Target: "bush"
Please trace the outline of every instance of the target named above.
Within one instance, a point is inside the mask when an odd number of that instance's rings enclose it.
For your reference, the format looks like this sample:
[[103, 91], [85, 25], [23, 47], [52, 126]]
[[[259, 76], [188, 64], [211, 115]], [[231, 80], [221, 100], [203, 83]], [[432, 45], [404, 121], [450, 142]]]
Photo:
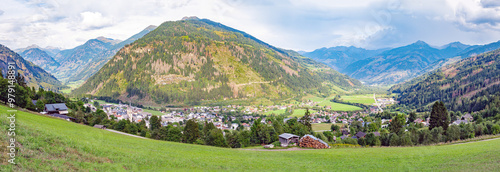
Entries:
[[358, 145], [358, 141], [355, 139], [348, 137], [342, 140], [343, 145], [344, 144]]
[[398, 146], [400, 145], [399, 141], [400, 142], [399, 136], [398, 135], [393, 133], [392, 135], [391, 133], [389, 144], [391, 146]]
[[273, 147], [277, 147], [281, 146], [281, 142], [277, 141], [276, 141], [271, 144], [275, 146]]
[[359, 138], [358, 140], [358, 144], [362, 146], [366, 146], [367, 144], [366, 145], [366, 140], [363, 138]]
[[493, 135], [495, 135], [499, 133], [500, 133], [500, 125], [498, 124], [496, 124], [492, 126], [492, 131], [491, 131]]

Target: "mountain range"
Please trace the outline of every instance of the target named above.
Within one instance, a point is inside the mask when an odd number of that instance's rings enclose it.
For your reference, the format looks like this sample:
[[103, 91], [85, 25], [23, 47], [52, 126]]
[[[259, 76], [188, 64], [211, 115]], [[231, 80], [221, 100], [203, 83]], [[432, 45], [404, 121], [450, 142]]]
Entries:
[[440, 68], [427, 75], [417, 78], [407, 84], [393, 86], [392, 91], [400, 93], [399, 99], [400, 103], [412, 108], [419, 109], [423, 112], [432, 103], [439, 100], [445, 102], [448, 108], [454, 111], [476, 112], [484, 109], [493, 110], [496, 108], [496, 112], [492, 111], [492, 117], [499, 111], [500, 103], [500, 48], [493, 51], [470, 57]]
[[410, 45], [389, 49], [368, 50], [354, 47], [342, 47], [322, 48], [309, 53], [304, 53], [304, 55], [326, 64], [333, 68], [337, 68], [341, 72], [361, 81], [368, 85], [391, 85], [404, 82], [439, 68], [445, 65], [450, 64], [464, 58], [500, 48], [500, 42], [483, 45], [466, 45], [459, 42], [455, 42], [439, 47], [433, 47], [422, 41], [418, 41]]
[[40, 67], [22, 58], [21, 56], [5, 46], [0, 44], [0, 67], [4, 76], [7, 76], [8, 68], [8, 62], [14, 62], [18, 73], [20, 73], [25, 79], [29, 87], [42, 87], [46, 90], [58, 90], [66, 87], [52, 75], [48, 73]]
[[133, 42], [156, 28], [156, 26], [148, 26], [148, 27], [124, 41], [116, 40], [110, 38], [100, 37], [88, 40], [84, 44], [71, 49], [63, 50], [48, 47], [43, 49], [35, 45], [25, 48], [16, 50], [24, 58], [40, 66], [47, 71], [53, 74], [57, 78], [65, 83], [78, 81], [82, 82], [91, 76], [96, 72], [120, 49], [124, 46]]
[[206, 19], [189, 18], [179, 21], [166, 22], [148, 34], [122, 49], [94, 75], [87, 80], [82, 86], [71, 93], [76, 94], [89, 94], [112, 97], [125, 101], [133, 100], [142, 104], [181, 103], [195, 103], [226, 100], [259, 99], [274, 100], [290, 98], [312, 92], [322, 92], [328, 95], [335, 88], [349, 89], [362, 86], [360, 82], [336, 71], [323, 64], [314, 61], [295, 52], [274, 47], [246, 33]]

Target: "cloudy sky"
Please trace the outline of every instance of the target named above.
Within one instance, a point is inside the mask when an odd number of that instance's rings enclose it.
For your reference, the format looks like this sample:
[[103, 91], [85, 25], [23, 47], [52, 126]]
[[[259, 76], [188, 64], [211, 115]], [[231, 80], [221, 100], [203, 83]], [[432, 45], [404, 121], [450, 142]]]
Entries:
[[122, 0], [93, 0], [77, 1], [55, 0], [3, 0], [0, 9], [0, 43], [14, 49], [36, 44], [42, 47], [51, 46], [66, 48], [72, 48], [90, 39], [100, 36], [123, 40], [151, 25], [159, 25], [163, 22], [178, 20], [185, 16], [196, 16], [213, 20], [248, 33], [274, 46], [289, 49], [310, 51], [321, 47], [344, 46], [356, 46], [370, 49], [386, 47], [394, 47], [409, 44], [418, 40], [422, 40], [432, 45], [441, 45], [456, 41], [468, 44], [484, 44], [500, 40], [500, 1], [496, 0], [342, 0], [232, 0]]

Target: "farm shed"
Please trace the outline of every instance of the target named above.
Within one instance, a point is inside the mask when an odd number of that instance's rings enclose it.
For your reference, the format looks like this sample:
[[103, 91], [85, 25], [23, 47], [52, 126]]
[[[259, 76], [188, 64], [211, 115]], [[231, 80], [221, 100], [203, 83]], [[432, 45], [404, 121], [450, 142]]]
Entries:
[[282, 147], [286, 147], [290, 144], [293, 143], [297, 143], [298, 145], [299, 141], [300, 136], [299, 138], [299, 136], [288, 133], [284, 133], [280, 135], [279, 136], [279, 140], [281, 144]]

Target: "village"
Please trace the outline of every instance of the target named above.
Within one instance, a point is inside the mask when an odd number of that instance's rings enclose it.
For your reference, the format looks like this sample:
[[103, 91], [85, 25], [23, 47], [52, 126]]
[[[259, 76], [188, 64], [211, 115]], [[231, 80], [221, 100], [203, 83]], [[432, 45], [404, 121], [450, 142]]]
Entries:
[[[285, 110], [285, 112], [290, 112], [294, 109], [307, 108], [316, 109], [310, 113], [310, 122], [312, 125], [319, 124], [326, 124], [342, 126], [336, 135], [330, 141], [337, 142], [337, 135], [340, 141], [349, 138], [356, 139], [364, 138], [370, 133], [377, 137], [380, 137], [380, 131], [387, 130], [389, 123], [391, 123], [391, 119], [379, 119], [379, 121], [374, 121], [370, 114], [376, 114], [383, 111], [382, 108], [395, 103], [393, 99], [378, 99], [370, 108], [362, 111], [346, 112], [339, 112], [328, 110], [332, 107], [327, 107], [315, 108], [316, 102], [310, 101], [304, 102], [299, 105], [246, 106], [234, 105], [207, 107], [209, 106], [201, 106], [179, 109], [165, 109], [156, 114], [161, 121], [161, 126], [166, 126], [171, 125], [175, 127], [184, 125], [188, 120], [193, 119], [198, 122], [208, 122], [213, 123], [216, 128], [223, 131], [232, 130], [250, 130], [250, 128], [259, 117], [262, 124], [272, 124], [265, 118], [279, 114], [264, 115], [267, 111]], [[153, 115], [150, 109], [148, 110], [127, 104], [117, 103], [119, 104], [106, 103], [101, 105], [95, 100], [90, 100], [82, 106], [91, 110], [90, 111], [95, 112], [100, 109], [107, 115], [107, 118], [116, 121], [127, 120], [133, 123], [139, 123], [144, 121], [146, 127], [150, 128], [150, 120]], [[327, 143], [320, 138], [308, 134], [301, 137], [290, 133], [284, 133], [279, 135], [280, 147], [294, 146], [318, 148], [321, 149], [330, 147]], [[72, 118], [67, 116], [69, 108], [63, 103], [46, 104], [43, 114], [65, 119], [71, 122]], [[449, 125], [455, 125], [466, 124], [474, 119], [470, 114], [466, 114]], [[418, 118], [413, 121], [414, 124], [424, 128], [429, 126], [429, 118], [424, 119]], [[367, 132], [367, 130], [361, 131], [359, 127], [367, 127], [374, 123], [378, 123], [378, 129], [375, 131]], [[284, 116], [284, 123], [295, 117], [288, 116]], [[272, 148], [279, 145], [264, 145], [265, 148]], [[102, 125], [96, 125], [95, 128], [107, 128]], [[351, 130], [352, 126], [358, 127], [358, 130]], [[328, 130], [314, 131], [317, 132], [330, 131]], [[365, 122], [366, 119], [370, 120]]]

